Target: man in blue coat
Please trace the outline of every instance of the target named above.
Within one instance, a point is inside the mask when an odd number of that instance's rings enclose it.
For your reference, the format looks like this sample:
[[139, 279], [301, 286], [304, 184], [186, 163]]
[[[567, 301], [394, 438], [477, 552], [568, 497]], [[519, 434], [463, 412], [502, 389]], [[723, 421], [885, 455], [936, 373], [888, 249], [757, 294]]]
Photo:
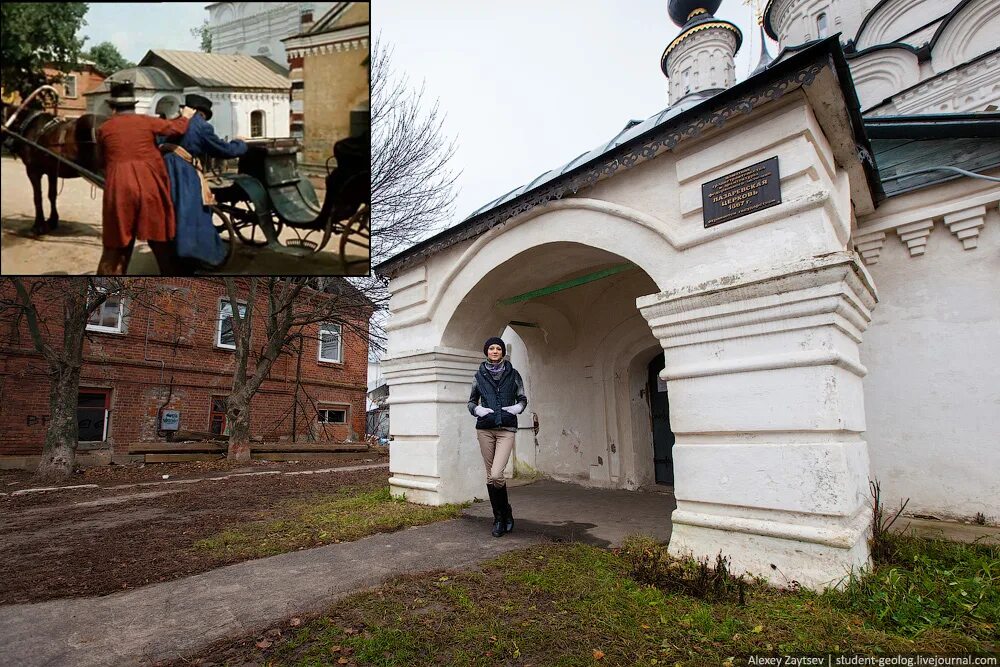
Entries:
[[207, 155], [212, 157], [228, 159], [241, 156], [247, 152], [247, 144], [240, 140], [226, 142], [219, 138], [208, 121], [212, 118], [211, 101], [203, 96], [195, 94], [187, 94], [184, 106], [195, 109], [197, 113], [191, 118], [187, 131], [176, 143], [167, 143], [161, 146], [170, 180], [171, 194], [177, 221], [176, 244], [177, 255], [182, 258], [214, 267], [221, 265], [226, 258], [226, 249], [212, 222], [212, 212], [209, 206], [213, 203], [212, 196], [204, 180], [200, 165], [194, 164], [194, 159]]

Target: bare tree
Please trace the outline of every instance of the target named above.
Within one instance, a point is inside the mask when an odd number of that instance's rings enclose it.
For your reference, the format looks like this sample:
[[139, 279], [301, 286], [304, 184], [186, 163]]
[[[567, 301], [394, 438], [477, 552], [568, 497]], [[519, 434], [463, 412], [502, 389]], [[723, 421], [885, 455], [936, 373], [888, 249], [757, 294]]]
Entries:
[[[372, 312], [385, 306], [342, 278], [302, 278], [253, 277], [224, 279], [229, 301], [235, 348], [235, 364], [232, 391], [225, 403], [230, 430], [227, 459], [247, 462], [250, 458], [250, 401], [268, 376], [273, 365], [283, 352], [293, 352], [307, 325], [322, 323], [340, 324], [345, 338], [348, 332], [373, 344], [369, 324]], [[255, 322], [263, 318], [263, 340], [254, 341]], [[257, 311], [266, 303], [264, 312]]]
[[437, 102], [427, 105], [424, 100], [424, 86], [416, 90], [411, 89], [406, 75], [397, 75], [392, 69], [391, 52], [376, 38], [372, 52], [371, 86], [372, 98], [372, 263], [376, 264], [422, 239], [430, 232], [442, 227], [449, 221], [455, 196], [453, 187], [458, 175], [449, 168], [449, 163], [455, 152], [455, 144], [443, 135], [443, 117]]
[[149, 286], [119, 278], [81, 278], [4, 278], [0, 288], [0, 318], [9, 325], [9, 336], [13, 342], [20, 338], [21, 324], [25, 323], [33, 348], [43, 358], [50, 383], [49, 398], [49, 416], [41, 460], [35, 476], [44, 479], [66, 478], [73, 472], [79, 432], [78, 418], [79, 384], [83, 358], [83, 347], [89, 319], [108, 299], [135, 298]]

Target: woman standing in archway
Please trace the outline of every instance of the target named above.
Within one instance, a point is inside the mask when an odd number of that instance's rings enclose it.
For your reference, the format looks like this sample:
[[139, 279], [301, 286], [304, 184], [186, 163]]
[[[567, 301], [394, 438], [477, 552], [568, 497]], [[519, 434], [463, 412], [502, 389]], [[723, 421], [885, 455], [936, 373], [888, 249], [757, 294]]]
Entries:
[[468, 405], [469, 412], [477, 418], [477, 436], [486, 469], [488, 493], [492, 508], [494, 520], [492, 535], [498, 537], [513, 530], [513, 519], [503, 472], [513, 450], [517, 428], [517, 415], [525, 409], [527, 404], [523, 381], [517, 370], [506, 359], [506, 344], [498, 337], [491, 337], [485, 343], [483, 348], [486, 359], [476, 372]]

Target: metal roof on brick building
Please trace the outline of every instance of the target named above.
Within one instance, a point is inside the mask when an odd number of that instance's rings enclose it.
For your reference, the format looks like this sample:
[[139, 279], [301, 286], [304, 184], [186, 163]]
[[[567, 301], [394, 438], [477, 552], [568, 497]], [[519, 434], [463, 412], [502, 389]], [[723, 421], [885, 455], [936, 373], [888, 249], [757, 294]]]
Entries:
[[143, 66], [165, 67], [190, 80], [192, 84], [205, 88], [232, 88], [286, 90], [291, 87], [291, 80], [251, 56], [235, 54], [217, 54], [192, 51], [162, 50], [158, 49], [149, 51], [138, 65]]

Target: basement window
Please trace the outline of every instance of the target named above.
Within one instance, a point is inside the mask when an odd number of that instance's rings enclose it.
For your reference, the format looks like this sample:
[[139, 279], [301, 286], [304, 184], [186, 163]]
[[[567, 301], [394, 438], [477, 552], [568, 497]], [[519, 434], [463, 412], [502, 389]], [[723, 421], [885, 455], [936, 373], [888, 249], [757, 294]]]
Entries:
[[86, 328], [89, 331], [93, 331], [109, 333], [123, 333], [122, 324], [122, 317], [124, 301], [120, 295], [111, 295], [90, 315]]
[[215, 434], [222, 435], [226, 433], [227, 424], [225, 398], [223, 397], [212, 397], [211, 402], [209, 432]]
[[[233, 331], [232, 319], [233, 313], [229, 300], [220, 300], [219, 323], [216, 345], [221, 348], [235, 350], [235, 335]], [[246, 304], [239, 304], [239, 313], [241, 318], [246, 317]]]
[[110, 406], [110, 389], [90, 388], [81, 388], [78, 395], [78, 407], [77, 411], [78, 429], [78, 442], [102, 442], [106, 440], [107, 436]]
[[347, 424], [347, 409], [344, 407], [339, 407], [337, 408], [320, 408], [318, 411], [318, 420], [320, 423], [331, 424]]
[[319, 334], [319, 361], [323, 362], [342, 363], [342, 327], [338, 324], [321, 324]]

